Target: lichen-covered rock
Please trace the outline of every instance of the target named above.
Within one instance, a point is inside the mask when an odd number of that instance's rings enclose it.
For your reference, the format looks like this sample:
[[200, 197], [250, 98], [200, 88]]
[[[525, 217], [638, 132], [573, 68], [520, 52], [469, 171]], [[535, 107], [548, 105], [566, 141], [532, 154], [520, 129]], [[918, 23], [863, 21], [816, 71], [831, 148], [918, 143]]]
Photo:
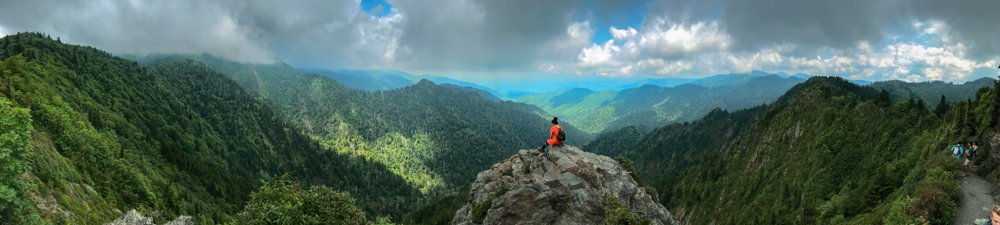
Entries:
[[180, 216], [176, 218], [176, 219], [165, 224], [163, 225], [194, 225], [194, 223], [191, 216]]
[[491, 169], [479, 173], [470, 190], [470, 202], [457, 211], [451, 223], [456, 225], [477, 224], [598, 224], [604, 222], [604, 207], [602, 200], [607, 197], [616, 196], [637, 216], [654, 224], [677, 224], [670, 213], [633, 180], [628, 171], [619, 165], [618, 161], [608, 157], [582, 151], [575, 147], [565, 145], [551, 148], [544, 153], [540, 153], [536, 150], [523, 150], [509, 158], [493, 165]]
[[114, 221], [109, 223], [103, 225], [155, 225], [152, 219], [144, 216], [140, 213], [134, 209], [132, 209], [125, 214]]
[[[114, 221], [108, 223], [103, 224], [105, 225], [155, 225], [152, 218], [145, 217], [140, 213], [134, 209], [132, 209], [125, 214]], [[190, 216], [179, 216], [174, 220], [164, 224], [165, 225], [193, 225], [194, 223]]]

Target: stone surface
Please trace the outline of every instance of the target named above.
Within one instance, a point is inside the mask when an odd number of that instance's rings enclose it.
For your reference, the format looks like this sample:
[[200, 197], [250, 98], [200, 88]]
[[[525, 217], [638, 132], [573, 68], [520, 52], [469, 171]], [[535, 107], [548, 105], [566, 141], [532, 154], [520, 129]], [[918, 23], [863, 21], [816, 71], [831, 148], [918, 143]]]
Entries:
[[[582, 151], [578, 148], [567, 145], [561, 145], [540, 153], [536, 150], [522, 150], [510, 158], [494, 164], [490, 169], [479, 173], [470, 190], [470, 202], [457, 211], [451, 223], [457, 225], [476, 224], [473, 220], [473, 205], [482, 203], [496, 190], [505, 186], [510, 190], [504, 195], [495, 197], [481, 224], [600, 224], [604, 222], [602, 201], [605, 197], [616, 196], [629, 207], [630, 211], [638, 216], [655, 224], [678, 224], [667, 210], [650, 196], [643, 187], [638, 186], [626, 170], [615, 160], [608, 157]], [[528, 163], [530, 170], [525, 174], [522, 170], [524, 163]]]
[[[132, 209], [125, 214], [114, 221], [108, 223], [103, 224], [105, 225], [154, 225], [152, 218], [145, 217], [140, 213], [134, 209]], [[189, 216], [179, 216], [174, 220], [164, 224], [165, 225], [194, 225], [193, 219]]]
[[176, 219], [165, 224], [163, 225], [194, 225], [194, 223], [192, 217], [188, 216], [180, 216], [176, 218]]
[[114, 221], [104, 225], [154, 225], [154, 224], [151, 218], [144, 217], [143, 215], [134, 209], [132, 209], [125, 214]]

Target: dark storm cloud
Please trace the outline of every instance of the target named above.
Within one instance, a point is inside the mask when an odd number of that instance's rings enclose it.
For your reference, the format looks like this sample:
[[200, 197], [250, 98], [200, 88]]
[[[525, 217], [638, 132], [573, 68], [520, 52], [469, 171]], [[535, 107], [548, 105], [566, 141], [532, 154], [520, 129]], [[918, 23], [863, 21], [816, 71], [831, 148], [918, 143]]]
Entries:
[[1000, 52], [1000, 1], [991, 0], [975, 1], [948, 1], [926, 0], [915, 0], [901, 9], [914, 17], [929, 20], [939, 20], [945, 22], [950, 28], [954, 37], [960, 42], [968, 46], [970, 56], [976, 59], [983, 59], [997, 56]]

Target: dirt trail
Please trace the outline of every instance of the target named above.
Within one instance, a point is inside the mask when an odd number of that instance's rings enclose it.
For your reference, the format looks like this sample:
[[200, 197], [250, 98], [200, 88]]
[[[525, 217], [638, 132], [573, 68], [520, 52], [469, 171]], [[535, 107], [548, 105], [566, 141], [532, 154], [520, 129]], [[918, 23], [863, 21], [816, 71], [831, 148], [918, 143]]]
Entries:
[[960, 179], [960, 186], [965, 198], [959, 203], [955, 220], [953, 224], [958, 225], [967, 225], [974, 224], [976, 219], [986, 219], [990, 210], [994, 204], [994, 198], [990, 193], [993, 184], [978, 176], [973, 174]]

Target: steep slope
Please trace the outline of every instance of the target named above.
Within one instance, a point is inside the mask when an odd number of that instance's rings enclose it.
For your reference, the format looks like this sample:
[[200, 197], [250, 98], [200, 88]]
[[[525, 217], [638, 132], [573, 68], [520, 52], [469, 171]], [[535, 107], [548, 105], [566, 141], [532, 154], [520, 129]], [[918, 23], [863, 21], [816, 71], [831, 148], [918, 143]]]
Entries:
[[0, 99], [11, 99], [14, 107], [31, 109], [31, 169], [19, 178], [36, 185], [36, 189], [23, 194], [37, 205], [37, 210], [27, 208], [26, 214], [40, 214], [42, 218], [58, 223], [99, 224], [113, 220], [124, 211], [134, 208], [157, 212], [158, 224], [182, 214], [193, 215], [198, 223], [228, 222], [245, 203], [251, 191], [261, 185], [260, 180], [286, 173], [307, 184], [323, 184], [339, 190], [346, 190], [358, 197], [362, 206], [372, 212], [400, 216], [406, 207], [405, 202], [414, 202], [419, 193], [383, 165], [355, 156], [338, 154], [323, 147], [289, 123], [267, 103], [258, 101], [232, 81], [195, 61], [179, 61], [148, 68], [141, 67], [135, 62], [119, 58], [93, 48], [62, 44], [36, 33], [21, 33], [0, 38]]
[[[811, 224], [815, 223], [854, 224], [907, 224], [927, 221], [933, 224], [950, 223], [955, 214], [955, 203], [961, 196], [956, 178], [950, 171], [958, 170], [958, 162], [944, 151], [950, 142], [969, 140], [968, 121], [980, 121], [968, 116], [972, 107], [963, 104], [962, 110], [953, 110], [940, 119], [916, 101], [905, 101], [893, 104], [876, 95], [875, 89], [859, 86], [839, 78], [816, 77], [796, 86], [762, 112], [740, 111], [728, 115], [720, 113], [714, 118], [692, 123], [719, 124], [733, 130], [713, 131], [684, 129], [687, 125], [677, 126], [659, 138], [646, 135], [639, 146], [681, 146], [675, 147], [624, 150], [623, 156], [636, 159], [637, 171], [641, 176], [657, 178], [649, 182], [661, 192], [660, 201], [670, 209], [678, 220], [686, 224]], [[670, 177], [658, 178], [652, 174], [677, 174]], [[687, 162], [688, 166], [672, 166], [678, 162]], [[743, 121], [750, 121], [741, 129]]]
[[[242, 86], [277, 106], [297, 126], [326, 146], [339, 152], [359, 155], [387, 165], [389, 169], [404, 177], [411, 186], [419, 188], [423, 193], [432, 194], [440, 190], [452, 189], [472, 181], [476, 172], [520, 149], [540, 146], [547, 137], [551, 116], [538, 108], [527, 104], [510, 102], [493, 102], [483, 98], [479, 94], [442, 86], [423, 80], [414, 85], [394, 90], [370, 92], [350, 89], [327, 77], [304, 73], [284, 64], [264, 65], [241, 64], [210, 57], [195, 57], [214, 69], [233, 79]], [[572, 124], [564, 123], [569, 143], [580, 144], [587, 143], [592, 136], [575, 128]], [[139, 59], [146, 64], [156, 64], [164, 60], [155, 58]]]
[[543, 153], [539, 153], [536, 149], [522, 150], [509, 158], [494, 164], [491, 169], [480, 172], [476, 181], [472, 183], [469, 195], [469, 202], [456, 212], [452, 224], [517, 224], [526, 223], [549, 224], [637, 224], [644, 222], [659, 225], [677, 223], [669, 211], [655, 201], [656, 192], [649, 192], [641, 183], [634, 180], [628, 165], [607, 157], [585, 152], [571, 146], [565, 145], [548, 149]]
[[922, 99], [926, 102], [928, 107], [935, 108], [940, 101], [940, 98], [943, 94], [949, 103], [961, 100], [971, 99], [976, 97], [975, 95], [980, 88], [987, 87], [992, 87], [996, 79], [988, 77], [978, 79], [961, 84], [946, 83], [941, 81], [937, 81], [916, 83], [903, 82], [898, 80], [874, 82], [868, 86], [878, 90], [884, 89], [888, 91], [893, 101], [905, 101], [911, 98], [916, 99]]
[[658, 127], [677, 122], [687, 122], [697, 120], [715, 108], [738, 110], [772, 102], [793, 86], [804, 81], [795, 77], [781, 78], [776, 75], [753, 77], [747, 76], [747, 81], [742, 84], [709, 88], [691, 84], [685, 84], [674, 87], [662, 87], [651, 85], [617, 91], [604, 91], [596, 92], [581, 88], [573, 89], [562, 89], [558, 91], [526, 95], [514, 100], [516, 101], [536, 105], [550, 113], [577, 125], [586, 132], [598, 133], [632, 125], [641, 125], [651, 127]]

